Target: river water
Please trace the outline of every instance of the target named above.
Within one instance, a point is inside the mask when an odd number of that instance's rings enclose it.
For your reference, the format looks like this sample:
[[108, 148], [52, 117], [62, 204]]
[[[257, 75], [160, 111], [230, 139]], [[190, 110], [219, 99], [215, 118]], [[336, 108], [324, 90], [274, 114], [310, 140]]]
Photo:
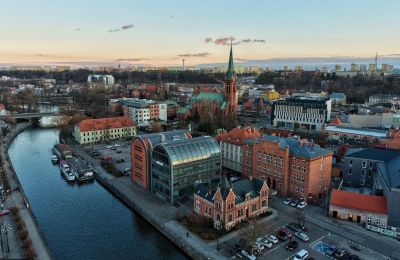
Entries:
[[58, 142], [58, 131], [54, 129], [33, 129], [21, 133], [10, 146], [9, 155], [23, 188], [46, 239], [50, 249], [55, 259], [187, 259], [184, 255], [165, 237], [138, 215], [132, 211], [95, 181], [83, 184], [70, 184], [62, 176], [57, 166], [50, 161], [52, 146]]

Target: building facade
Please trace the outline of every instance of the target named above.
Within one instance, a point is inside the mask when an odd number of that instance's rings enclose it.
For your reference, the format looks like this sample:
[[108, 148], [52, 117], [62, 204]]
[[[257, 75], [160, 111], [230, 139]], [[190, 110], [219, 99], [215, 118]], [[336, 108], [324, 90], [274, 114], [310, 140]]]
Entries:
[[90, 83], [100, 83], [110, 87], [114, 85], [115, 81], [114, 77], [111, 75], [96, 75], [92, 74], [88, 76], [87, 82]]
[[285, 138], [274, 136], [263, 136], [257, 139], [247, 141], [245, 146], [243, 146], [243, 172], [244, 176], [250, 176], [265, 179], [269, 188], [275, 190], [282, 196], [289, 196], [313, 202], [327, 195], [330, 183], [332, 164], [332, 152], [306, 140], [300, 140], [296, 137], [290, 138]]
[[137, 123], [139, 127], [144, 126], [149, 126], [152, 122], [157, 121], [167, 121], [168, 119], [167, 104], [164, 102], [160, 102], [152, 100], [133, 98], [126, 98], [118, 100], [123, 106], [124, 115], [129, 117], [133, 119]]
[[225, 179], [222, 180], [220, 185], [218, 188], [212, 189], [206, 184], [199, 184], [196, 188], [194, 194], [194, 202], [193, 209], [196, 214], [212, 219], [215, 225], [222, 224], [225, 230], [229, 230], [239, 223], [260, 215], [268, 210], [268, 193], [269, 189], [265, 181], [265, 180], [249, 178], [251, 179], [243, 179], [230, 183]]
[[331, 199], [329, 209], [329, 216], [340, 219], [359, 223], [363, 223], [376, 226], [386, 226], [388, 221], [387, 208], [386, 198], [381, 196], [368, 195], [341, 190], [334, 189], [331, 195]]
[[282, 127], [290, 129], [300, 129], [321, 131], [324, 124], [330, 120], [331, 108], [331, 101], [329, 98], [321, 97], [307, 97], [303, 96], [301, 97], [291, 97], [284, 100], [278, 100], [273, 103], [272, 108], [271, 124], [277, 127]]
[[82, 120], [79, 124], [75, 125], [73, 134], [74, 140], [80, 144], [85, 144], [103, 141], [104, 140], [113, 140], [121, 138], [133, 137], [136, 136], [136, 124], [133, 120], [128, 117], [115, 117], [111, 118], [89, 119]]
[[219, 143], [221, 148], [222, 160], [222, 167], [234, 175], [242, 174], [243, 166], [243, 145], [245, 145], [247, 140], [259, 138], [261, 134], [254, 128], [250, 127], [246, 127], [242, 128], [238, 127], [233, 129], [229, 132], [226, 132], [216, 136], [216, 139]]
[[161, 143], [155, 146], [152, 152], [151, 179], [151, 189], [153, 193], [160, 198], [172, 204], [184, 197], [193, 194], [195, 183], [209, 182], [219, 179], [220, 173], [220, 149], [218, 143], [209, 135], [185, 140]]
[[190, 139], [192, 138], [189, 132], [185, 130], [178, 130], [174, 131], [170, 131], [166, 132], [149, 134], [139, 135], [133, 138], [131, 146], [131, 177], [133, 182], [138, 184], [142, 187], [147, 190], [151, 190], [151, 157], [152, 151], [155, 145], [164, 142], [171, 142]]

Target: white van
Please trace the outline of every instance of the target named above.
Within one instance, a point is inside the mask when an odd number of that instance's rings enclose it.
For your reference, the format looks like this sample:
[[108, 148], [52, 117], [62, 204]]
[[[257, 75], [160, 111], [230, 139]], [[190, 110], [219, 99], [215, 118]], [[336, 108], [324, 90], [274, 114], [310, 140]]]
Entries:
[[296, 260], [303, 260], [307, 258], [308, 256], [309, 255], [307, 250], [301, 249], [303, 250], [301, 250], [295, 255], [293, 259]]

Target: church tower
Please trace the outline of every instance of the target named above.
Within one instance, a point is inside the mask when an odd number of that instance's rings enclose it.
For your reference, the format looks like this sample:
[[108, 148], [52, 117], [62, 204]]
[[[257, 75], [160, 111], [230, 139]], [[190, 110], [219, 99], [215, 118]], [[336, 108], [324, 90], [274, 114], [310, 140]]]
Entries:
[[236, 114], [237, 112], [238, 101], [237, 90], [237, 78], [235, 73], [234, 70], [233, 59], [232, 44], [231, 42], [230, 54], [228, 68], [225, 78], [225, 98], [227, 102], [227, 104], [225, 112], [227, 113], [231, 113]]

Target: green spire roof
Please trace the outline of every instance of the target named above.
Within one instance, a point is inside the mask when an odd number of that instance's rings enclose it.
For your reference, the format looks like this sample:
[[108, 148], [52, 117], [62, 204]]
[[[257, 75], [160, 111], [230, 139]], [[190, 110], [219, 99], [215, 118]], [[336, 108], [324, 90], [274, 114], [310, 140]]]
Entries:
[[234, 73], [233, 57], [232, 46], [232, 42], [231, 45], [230, 54], [228, 68], [226, 75], [226, 80], [232, 80]]

